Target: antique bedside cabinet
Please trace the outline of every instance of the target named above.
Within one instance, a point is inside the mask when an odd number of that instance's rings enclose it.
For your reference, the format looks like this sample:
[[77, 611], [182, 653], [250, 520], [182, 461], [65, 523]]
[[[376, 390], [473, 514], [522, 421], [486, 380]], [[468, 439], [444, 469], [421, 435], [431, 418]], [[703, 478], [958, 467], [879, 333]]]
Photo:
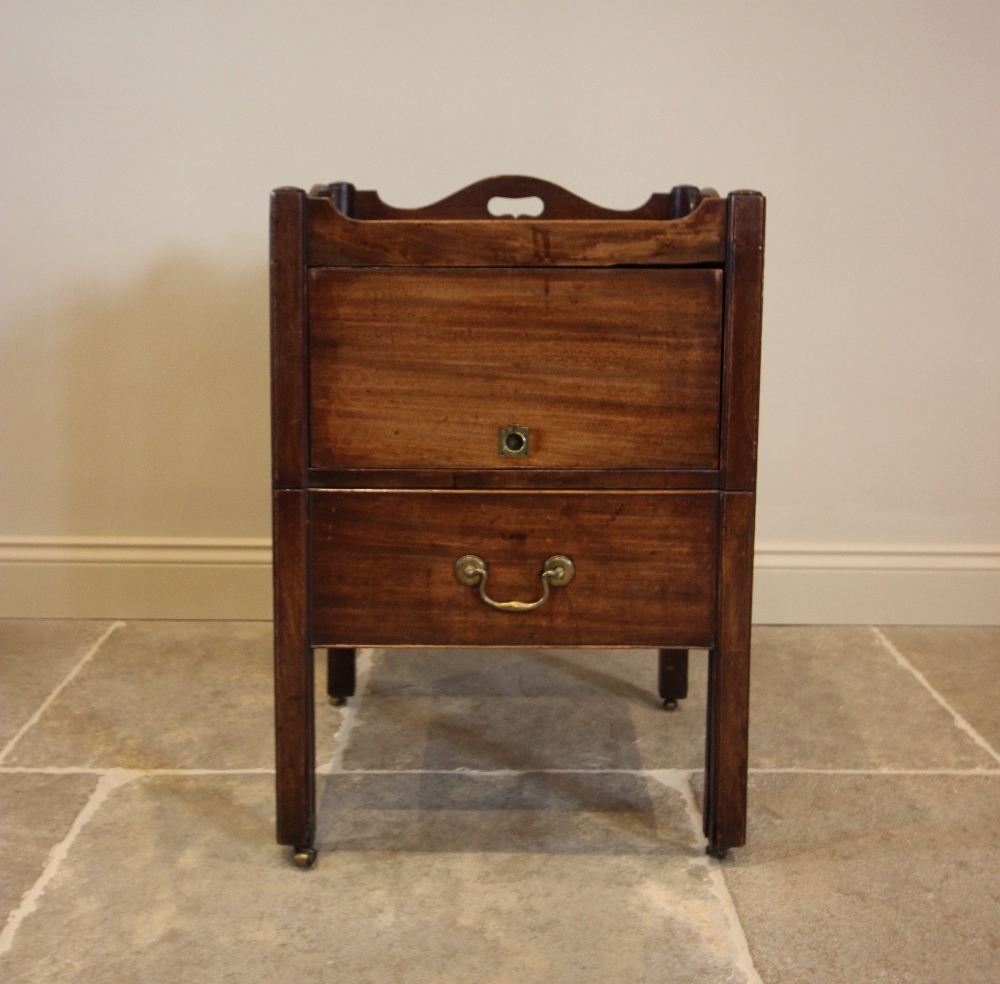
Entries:
[[[315, 859], [314, 648], [328, 650], [330, 696], [340, 701], [353, 694], [355, 647], [647, 647], [659, 650], [659, 693], [668, 709], [686, 695], [688, 647], [710, 650], [704, 819], [709, 852], [718, 857], [745, 840], [749, 660], [765, 201], [757, 191], [721, 196], [684, 185], [626, 212], [604, 209], [538, 179], [505, 175], [479, 182], [429, 207], [404, 211], [345, 183], [273, 192], [271, 218], [273, 481], [277, 835], [303, 867]], [[513, 199], [541, 199], [540, 215], [493, 215]]]

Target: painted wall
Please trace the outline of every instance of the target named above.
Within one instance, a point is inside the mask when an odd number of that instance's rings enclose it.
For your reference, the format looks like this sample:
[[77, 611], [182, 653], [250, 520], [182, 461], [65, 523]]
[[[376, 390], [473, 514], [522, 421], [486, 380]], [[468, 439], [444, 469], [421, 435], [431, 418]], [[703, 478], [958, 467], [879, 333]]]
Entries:
[[266, 615], [269, 536], [266, 233], [268, 191], [277, 185], [347, 179], [402, 207], [428, 203], [482, 176], [505, 172], [537, 174], [604, 205], [625, 208], [677, 183], [760, 189], [769, 196], [758, 528], [757, 617], [769, 620], [987, 621], [1000, 617], [1000, 288], [996, 232], [1000, 217], [1000, 6], [985, 0], [949, 3], [527, 2], [43, 2], [7, 2], [0, 9], [0, 250], [0, 593], [3, 613]]

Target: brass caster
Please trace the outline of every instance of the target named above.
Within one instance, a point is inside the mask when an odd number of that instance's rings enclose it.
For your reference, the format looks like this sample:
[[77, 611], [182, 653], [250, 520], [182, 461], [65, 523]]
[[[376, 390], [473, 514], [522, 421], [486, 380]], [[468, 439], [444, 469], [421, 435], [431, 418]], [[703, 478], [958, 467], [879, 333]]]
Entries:
[[669, 698], [663, 699], [663, 709], [670, 711], [676, 711], [679, 707], [678, 699]]
[[317, 858], [317, 851], [311, 847], [296, 847], [293, 856], [293, 861], [296, 867], [306, 869], [311, 868]]
[[329, 696], [329, 703], [333, 706], [338, 707], [342, 707], [347, 705], [347, 698], [343, 696]]
[[705, 850], [706, 854], [720, 861], [724, 860], [728, 853], [728, 848], [722, 847], [715, 847], [708, 845]]

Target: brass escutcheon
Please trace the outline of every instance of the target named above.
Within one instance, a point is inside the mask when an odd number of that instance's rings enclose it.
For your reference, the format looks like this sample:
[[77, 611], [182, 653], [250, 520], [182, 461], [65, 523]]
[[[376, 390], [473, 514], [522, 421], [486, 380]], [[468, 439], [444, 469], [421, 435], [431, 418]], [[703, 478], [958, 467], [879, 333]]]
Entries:
[[465, 586], [478, 586], [481, 598], [488, 605], [498, 610], [512, 612], [523, 612], [538, 608], [549, 599], [550, 586], [557, 587], [568, 585], [575, 577], [575, 565], [569, 557], [562, 555], [551, 556], [544, 563], [541, 574], [543, 593], [541, 598], [533, 602], [510, 601], [506, 602], [498, 602], [489, 597], [486, 592], [488, 570], [485, 561], [476, 555], [468, 554], [459, 558], [454, 564], [454, 574], [459, 583]]
[[498, 444], [500, 457], [529, 457], [530, 428], [518, 426], [514, 423], [509, 426], [499, 428]]

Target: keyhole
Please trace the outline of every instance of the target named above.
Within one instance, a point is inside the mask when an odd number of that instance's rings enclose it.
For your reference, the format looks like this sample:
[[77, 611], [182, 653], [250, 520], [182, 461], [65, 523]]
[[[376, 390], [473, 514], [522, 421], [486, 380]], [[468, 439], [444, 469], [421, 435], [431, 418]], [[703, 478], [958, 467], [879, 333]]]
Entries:
[[529, 438], [530, 432], [529, 428], [513, 424], [508, 427], [500, 427], [498, 435], [498, 451], [500, 457], [527, 457], [529, 453]]
[[494, 196], [487, 202], [487, 210], [495, 217], [511, 217], [515, 218], [523, 216], [534, 217], [540, 216], [544, 210], [544, 202], [537, 196], [533, 196], [517, 198], [510, 198], [499, 196]]
[[525, 439], [520, 433], [512, 432], [505, 437], [504, 444], [508, 451], [515, 453], [521, 451], [525, 444]]

